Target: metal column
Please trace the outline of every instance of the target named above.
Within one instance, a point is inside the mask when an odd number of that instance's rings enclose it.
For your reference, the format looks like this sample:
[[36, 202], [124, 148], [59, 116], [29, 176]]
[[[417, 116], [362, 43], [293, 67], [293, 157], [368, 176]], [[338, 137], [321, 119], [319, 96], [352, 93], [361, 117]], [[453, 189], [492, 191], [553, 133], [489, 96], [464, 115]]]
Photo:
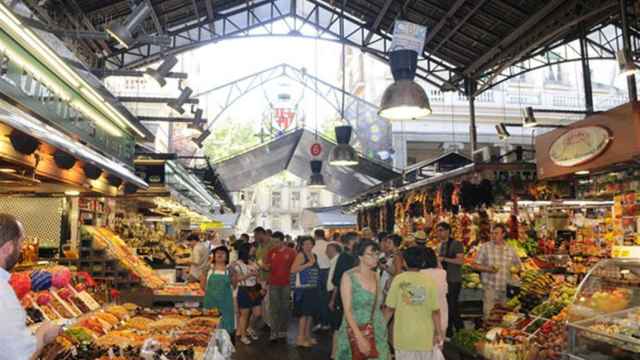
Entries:
[[594, 110], [592, 85], [591, 76], [588, 53], [588, 48], [586, 40], [586, 35], [583, 30], [583, 35], [580, 39], [581, 62], [582, 68], [583, 82], [585, 101], [585, 107], [587, 114], [592, 114]]
[[[623, 45], [624, 50], [626, 55], [631, 55], [632, 51], [629, 31], [628, 16], [628, 7], [627, 0], [620, 0], [620, 13], [622, 29]], [[635, 75], [627, 76], [627, 84], [628, 88], [629, 98], [631, 102], [637, 102], [637, 92]], [[627, 57], [632, 61], [632, 56]]]
[[469, 128], [469, 141], [471, 154], [477, 150], [477, 132], [475, 112], [475, 99], [474, 94], [477, 89], [477, 83], [475, 80], [467, 79], [465, 82], [466, 94], [469, 100], [470, 121]]

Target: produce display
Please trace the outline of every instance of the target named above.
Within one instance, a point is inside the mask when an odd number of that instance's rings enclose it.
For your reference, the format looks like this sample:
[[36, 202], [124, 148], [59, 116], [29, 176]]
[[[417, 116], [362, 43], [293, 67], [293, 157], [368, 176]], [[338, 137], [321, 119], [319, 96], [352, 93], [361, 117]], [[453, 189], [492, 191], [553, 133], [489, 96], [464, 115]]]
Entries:
[[[46, 360], [115, 359], [141, 359], [141, 350], [154, 359], [181, 360], [202, 359], [214, 331], [219, 321], [219, 314], [214, 310], [180, 310], [171, 308], [161, 309], [142, 309], [132, 304], [108, 306], [101, 310], [81, 316], [75, 323], [56, 339], [55, 343], [46, 347], [39, 359]], [[112, 355], [118, 353], [118, 358]]]
[[154, 295], [165, 296], [204, 296], [204, 290], [201, 288], [199, 283], [189, 283], [187, 284], [172, 284], [164, 286], [163, 288], [154, 290]]
[[93, 236], [94, 241], [98, 246], [106, 249], [110, 256], [118, 260], [123, 267], [139, 278], [145, 286], [154, 289], [160, 289], [166, 285], [166, 281], [159, 277], [148, 264], [135, 254], [135, 251], [130, 247], [119, 237], [110, 230], [106, 228], [98, 228], [90, 226], [84, 226], [83, 230]]

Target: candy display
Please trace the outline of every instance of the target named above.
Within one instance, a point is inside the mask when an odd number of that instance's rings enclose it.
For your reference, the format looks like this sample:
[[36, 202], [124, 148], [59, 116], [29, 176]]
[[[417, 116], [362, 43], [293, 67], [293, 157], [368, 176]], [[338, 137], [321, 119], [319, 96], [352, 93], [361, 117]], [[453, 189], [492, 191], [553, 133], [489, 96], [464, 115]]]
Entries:
[[162, 288], [166, 285], [166, 281], [159, 277], [141, 258], [136, 255], [134, 250], [130, 247], [119, 237], [109, 229], [105, 228], [98, 228], [90, 226], [84, 226], [82, 230], [92, 236], [96, 246], [106, 249], [107, 253], [121, 264], [125, 268], [141, 280], [144, 285], [153, 289], [158, 289]]
[[[107, 306], [103, 309], [80, 317], [77, 322], [58, 337], [55, 344], [48, 345], [40, 359], [48, 360], [121, 359], [138, 359], [145, 344], [152, 342], [155, 346], [151, 354], [152, 358], [175, 360], [187, 360], [202, 359], [219, 320], [217, 311], [202, 310], [154, 309], [145, 309], [129, 304], [128, 306], [116, 305]], [[118, 357], [113, 357], [109, 354], [118, 354]]]

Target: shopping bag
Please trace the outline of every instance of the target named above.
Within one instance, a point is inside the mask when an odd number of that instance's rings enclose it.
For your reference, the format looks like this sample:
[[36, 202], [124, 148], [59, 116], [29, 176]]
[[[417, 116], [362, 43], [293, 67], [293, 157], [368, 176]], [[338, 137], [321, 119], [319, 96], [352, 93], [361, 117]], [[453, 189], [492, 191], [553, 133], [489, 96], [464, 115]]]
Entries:
[[426, 358], [426, 360], [445, 360], [445, 358], [442, 352], [440, 347], [436, 346], [435, 345], [433, 349]]

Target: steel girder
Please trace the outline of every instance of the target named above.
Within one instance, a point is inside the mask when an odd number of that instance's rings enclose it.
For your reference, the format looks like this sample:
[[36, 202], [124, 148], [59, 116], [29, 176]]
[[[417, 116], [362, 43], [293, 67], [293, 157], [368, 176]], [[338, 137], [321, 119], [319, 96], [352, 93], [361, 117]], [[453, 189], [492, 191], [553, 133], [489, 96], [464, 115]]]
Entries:
[[[342, 42], [371, 54], [380, 60], [388, 61], [388, 50], [391, 44], [391, 36], [381, 30], [372, 30], [366, 22], [348, 15], [341, 16], [340, 10], [321, 1], [313, 0], [265, 0], [247, 2], [245, 6], [228, 12], [215, 14], [213, 22], [205, 15], [198, 20], [174, 29], [167, 29], [166, 34], [171, 37], [171, 44], [164, 52], [161, 46], [150, 44], [141, 44], [117, 51], [103, 58], [106, 67], [125, 68], [135, 68], [157, 61], [167, 52], [176, 53], [182, 52], [226, 39], [241, 37], [280, 36], [293, 36], [315, 38], [331, 41]], [[448, 81], [456, 75], [460, 75], [461, 71], [450, 64], [437, 58], [430, 56], [419, 63], [417, 76], [437, 87], [449, 90], [462, 90], [462, 83], [455, 84]], [[273, 26], [280, 21], [286, 26]], [[318, 35], [307, 35], [315, 31]]]
[[[211, 119], [204, 129], [209, 130], [224, 113], [229, 108], [240, 99], [247, 94], [274, 80], [284, 77], [298, 83], [317, 94], [329, 104], [338, 114], [341, 110], [341, 105], [343, 90], [309, 74], [303, 69], [299, 69], [287, 64], [281, 64], [199, 93], [192, 97], [197, 98], [207, 98], [201, 101], [217, 107], [213, 114], [209, 109], [208, 114]], [[392, 147], [391, 138], [391, 124], [377, 115], [378, 106], [348, 92], [344, 92], [345, 96], [345, 110], [344, 119], [353, 127], [355, 137], [362, 147], [367, 156], [375, 158], [375, 155], [369, 152], [390, 151]], [[375, 128], [378, 135], [378, 141], [373, 141], [371, 135], [371, 128]], [[223, 100], [216, 103], [215, 98]]]
[[[379, 27], [345, 13], [343, 17], [339, 9], [319, 0], [264, 0], [246, 2], [244, 6], [212, 14], [208, 13], [187, 24], [166, 30], [165, 34], [171, 37], [171, 45], [165, 49], [155, 44], [139, 44], [126, 49], [117, 50], [103, 58], [105, 65], [111, 68], [136, 68], [157, 61], [167, 52], [178, 53], [223, 40], [244, 37], [279, 36], [295, 36], [341, 42], [360, 49], [383, 61], [387, 61], [391, 38], [390, 34]], [[574, 34], [541, 49], [535, 46], [553, 35], [540, 30], [526, 33], [509, 47], [500, 50], [512, 54], [508, 61], [490, 62], [492, 68], [474, 73], [474, 68], [462, 69], [426, 53], [418, 65], [417, 76], [432, 85], [444, 91], [453, 90], [465, 93], [464, 81], [467, 77], [478, 81], [477, 95], [507, 80], [546, 66], [582, 59], [578, 45], [572, 43], [586, 31], [589, 45], [588, 55], [590, 59], [613, 59], [616, 47], [615, 38], [602, 33], [607, 25], [619, 26], [617, 22], [602, 24], [590, 29], [580, 29], [581, 20], [610, 8], [610, 1], [598, 0], [596, 4], [586, 8], [568, 6], [564, 12], [559, 11], [544, 19], [540, 27], [576, 28]], [[632, 29], [634, 58], [640, 58], [640, 32]], [[573, 0], [574, 4], [581, 4], [585, 1]], [[276, 26], [279, 22], [285, 26]]]

